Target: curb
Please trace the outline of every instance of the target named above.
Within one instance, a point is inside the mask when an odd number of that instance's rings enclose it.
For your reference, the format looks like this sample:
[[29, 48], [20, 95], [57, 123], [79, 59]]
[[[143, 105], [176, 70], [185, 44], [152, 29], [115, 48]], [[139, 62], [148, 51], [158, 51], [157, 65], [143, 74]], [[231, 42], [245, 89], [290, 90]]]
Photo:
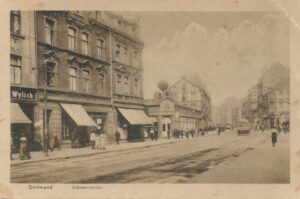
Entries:
[[133, 147], [113, 150], [100, 151], [98, 152], [84, 154], [74, 155], [60, 157], [56, 157], [45, 159], [37, 160], [33, 160], [25, 162], [21, 162], [13, 163], [10, 164], [11, 167], [14, 166], [28, 164], [36, 162], [41, 162], [53, 160], [62, 159], [79, 158], [77, 157], [89, 156], [106, 153], [115, 152], [125, 150], [129, 150], [139, 148], [146, 148], [154, 146], [157, 146], [165, 144], [170, 144], [176, 142], [182, 141], [186, 140], [178, 139], [180, 140], [173, 140], [169, 142], [159, 143], [151, 145], [145, 145]]

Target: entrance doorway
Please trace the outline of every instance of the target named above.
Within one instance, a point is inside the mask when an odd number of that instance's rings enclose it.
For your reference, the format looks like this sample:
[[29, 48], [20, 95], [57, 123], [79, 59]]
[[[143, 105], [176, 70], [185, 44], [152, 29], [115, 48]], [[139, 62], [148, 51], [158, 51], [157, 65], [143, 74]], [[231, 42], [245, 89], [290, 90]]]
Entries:
[[171, 131], [171, 119], [167, 117], [164, 117], [162, 120], [162, 137], [168, 137], [168, 131]]

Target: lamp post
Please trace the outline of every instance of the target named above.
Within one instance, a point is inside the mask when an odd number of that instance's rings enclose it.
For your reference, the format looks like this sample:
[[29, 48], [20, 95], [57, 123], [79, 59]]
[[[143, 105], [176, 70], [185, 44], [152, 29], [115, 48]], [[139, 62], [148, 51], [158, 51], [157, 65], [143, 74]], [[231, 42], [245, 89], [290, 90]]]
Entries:
[[43, 151], [45, 156], [48, 157], [48, 139], [47, 122], [47, 107], [46, 109], [47, 101], [47, 64], [44, 64], [42, 68], [42, 72], [43, 82]]

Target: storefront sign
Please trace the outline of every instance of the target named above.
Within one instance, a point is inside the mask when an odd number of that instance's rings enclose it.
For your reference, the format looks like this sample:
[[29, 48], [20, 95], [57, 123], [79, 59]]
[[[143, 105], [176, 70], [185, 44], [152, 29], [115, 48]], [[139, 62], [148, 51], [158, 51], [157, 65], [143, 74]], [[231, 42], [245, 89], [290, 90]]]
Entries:
[[36, 92], [34, 90], [25, 88], [11, 88], [11, 98], [14, 99], [19, 99], [34, 100], [35, 98], [35, 96]]

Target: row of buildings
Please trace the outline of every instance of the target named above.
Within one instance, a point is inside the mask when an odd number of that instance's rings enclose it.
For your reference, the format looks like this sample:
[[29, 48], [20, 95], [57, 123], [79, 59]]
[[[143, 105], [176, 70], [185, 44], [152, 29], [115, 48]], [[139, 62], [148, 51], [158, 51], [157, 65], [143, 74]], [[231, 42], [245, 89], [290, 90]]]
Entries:
[[[22, 133], [26, 134], [32, 149], [42, 148], [51, 137], [57, 138], [62, 145], [69, 145], [74, 127], [79, 129], [83, 143], [88, 142], [89, 133], [96, 128], [106, 134], [109, 141], [114, 140], [114, 134], [117, 129], [121, 134], [121, 139], [128, 140], [135, 140], [144, 139], [145, 125], [157, 123], [160, 134], [166, 127], [162, 121], [169, 117], [168, 128], [179, 120], [192, 124], [189, 128], [195, 127], [199, 120], [210, 117], [210, 97], [198, 87], [194, 87], [184, 79], [184, 87], [181, 82], [170, 87], [173, 104], [179, 104], [180, 110], [173, 110], [173, 114], [168, 114], [163, 117], [157, 107], [166, 108], [165, 103], [159, 104], [145, 102], [143, 95], [143, 70], [142, 55], [144, 44], [140, 37], [140, 28], [136, 22], [127, 20], [115, 13], [98, 11], [12, 11], [10, 27], [11, 49], [10, 59], [11, 107], [11, 131], [15, 143]], [[176, 112], [176, 122], [172, 117]], [[198, 91], [203, 93], [197, 95]], [[204, 100], [200, 100], [202, 95]]]
[[279, 63], [275, 63], [268, 68], [262, 76], [257, 83], [248, 90], [248, 96], [243, 99], [238, 100], [233, 97], [227, 99], [222, 106], [224, 108], [219, 108], [216, 115], [215, 119], [219, 124], [224, 125], [230, 124], [236, 126], [240, 120], [244, 118], [249, 120], [253, 127], [254, 128], [258, 128], [262, 126], [265, 128], [278, 127], [289, 127], [289, 80], [289, 68], [284, 66]]

